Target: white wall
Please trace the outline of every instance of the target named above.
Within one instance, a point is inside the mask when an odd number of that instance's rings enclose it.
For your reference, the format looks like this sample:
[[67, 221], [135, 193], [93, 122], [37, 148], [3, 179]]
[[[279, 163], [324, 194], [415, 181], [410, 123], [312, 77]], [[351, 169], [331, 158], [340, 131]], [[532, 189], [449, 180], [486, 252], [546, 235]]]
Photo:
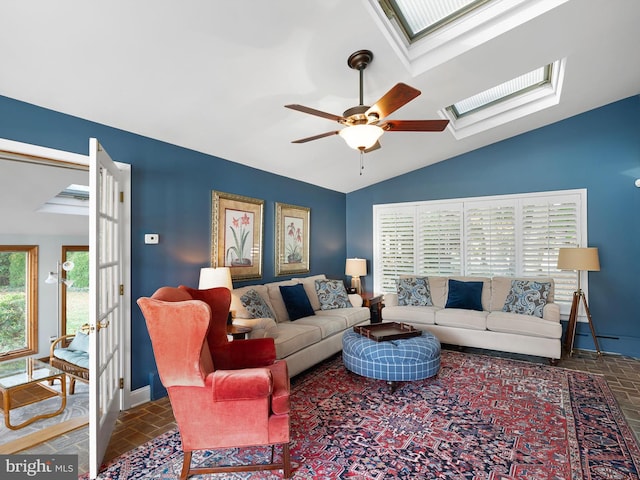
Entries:
[[50, 343], [49, 338], [58, 334], [56, 307], [56, 297], [57, 289], [55, 284], [46, 284], [45, 281], [50, 271], [56, 271], [56, 262], [61, 259], [62, 245], [88, 245], [89, 241], [88, 228], [88, 218], [87, 221], [87, 236], [15, 235], [0, 234], [0, 245], [38, 245], [38, 251], [38, 354], [34, 357], [39, 358], [48, 357]]

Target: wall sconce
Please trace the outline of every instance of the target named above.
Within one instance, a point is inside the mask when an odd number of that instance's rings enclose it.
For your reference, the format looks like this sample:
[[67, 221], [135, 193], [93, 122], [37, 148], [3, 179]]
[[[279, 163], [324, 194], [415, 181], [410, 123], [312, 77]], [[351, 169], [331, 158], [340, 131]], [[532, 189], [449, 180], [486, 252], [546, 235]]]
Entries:
[[62, 271], [67, 272], [73, 270], [75, 264], [71, 261], [66, 261], [61, 264], [58, 260], [56, 263], [56, 272], [49, 272], [48, 276], [45, 280], [45, 284], [56, 284], [57, 286], [56, 308], [57, 314], [57, 337], [60, 337], [61, 301], [61, 296], [60, 285], [63, 284], [67, 287], [71, 287], [74, 282], [72, 280], [62, 276]]
[[358, 294], [362, 293], [360, 276], [364, 276], [367, 274], [366, 263], [366, 259], [354, 258], [346, 259], [345, 274], [352, 277], [351, 282], [351, 287], [355, 289]]

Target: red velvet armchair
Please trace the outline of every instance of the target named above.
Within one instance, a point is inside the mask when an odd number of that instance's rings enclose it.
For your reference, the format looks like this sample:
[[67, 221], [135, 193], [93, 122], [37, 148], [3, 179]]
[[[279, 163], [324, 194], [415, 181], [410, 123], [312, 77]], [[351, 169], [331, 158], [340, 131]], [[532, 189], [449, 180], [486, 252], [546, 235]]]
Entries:
[[[231, 299], [229, 290], [222, 288], [199, 290], [181, 287], [161, 287], [149, 298], [140, 298], [137, 302], [143, 313], [151, 339], [160, 378], [169, 395], [175, 419], [180, 432], [184, 454], [184, 461], [180, 479], [184, 479], [193, 474], [283, 469], [285, 479], [291, 477], [289, 445], [289, 397], [290, 385], [286, 362], [276, 361], [273, 338], [227, 341], [226, 324]], [[271, 445], [271, 464], [261, 464], [191, 468], [191, 457], [194, 450], [218, 449], [259, 445]], [[276, 444], [282, 445], [282, 460], [275, 463], [273, 449]]]

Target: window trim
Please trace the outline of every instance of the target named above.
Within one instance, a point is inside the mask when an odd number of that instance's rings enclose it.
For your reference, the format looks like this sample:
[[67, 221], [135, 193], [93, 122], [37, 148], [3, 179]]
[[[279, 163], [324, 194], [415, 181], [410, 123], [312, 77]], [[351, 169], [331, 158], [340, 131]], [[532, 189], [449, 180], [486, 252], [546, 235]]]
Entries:
[[7, 360], [35, 354], [38, 352], [38, 324], [39, 320], [38, 309], [38, 257], [39, 249], [38, 245], [0, 245], [0, 252], [11, 252], [22, 251], [27, 254], [27, 270], [26, 279], [27, 285], [25, 289], [27, 294], [26, 306], [27, 312], [26, 347], [8, 352], [2, 356], [2, 360]]
[[[406, 218], [410, 217], [413, 208], [414, 225], [418, 225], [419, 207], [434, 209], [451, 209], [460, 208], [463, 213], [461, 219], [461, 244], [460, 275], [467, 275], [465, 268], [467, 252], [465, 251], [467, 240], [465, 233], [467, 219], [465, 214], [467, 209], [482, 204], [499, 206], [511, 201], [518, 209], [515, 217], [516, 239], [516, 276], [533, 276], [521, 272], [526, 266], [523, 257], [523, 227], [521, 207], [528, 201], [543, 201], [547, 197], [550, 201], [563, 197], [577, 197], [576, 216], [576, 246], [587, 246], [587, 189], [576, 189], [571, 190], [552, 191], [478, 197], [473, 197], [373, 205], [373, 275], [374, 291], [384, 292], [389, 291], [384, 285], [380, 267], [381, 245], [379, 222], [381, 213], [385, 212], [402, 211]], [[414, 233], [413, 248], [413, 272], [406, 273], [415, 273], [419, 271], [419, 259], [417, 254], [420, 250], [421, 246], [416, 243], [416, 234]], [[588, 299], [588, 272], [580, 272], [580, 281], [582, 289]], [[561, 305], [561, 311], [562, 315], [568, 315], [571, 307], [571, 298], [555, 302]], [[577, 289], [578, 273], [574, 271], [574, 278], [570, 279], [571, 284], [569, 288], [573, 288], [574, 282]], [[570, 274], [567, 272], [561, 276], [565, 281]], [[451, 276], [451, 274], [441, 274], [445, 276]], [[493, 276], [489, 274], [482, 276]]]
[[[61, 296], [60, 329], [61, 335], [71, 334], [76, 332], [67, 332], [67, 287], [65, 283], [61, 283]], [[89, 251], [89, 245], [63, 245], [61, 254], [62, 262], [66, 262], [68, 252]], [[61, 277], [66, 279], [67, 273], [64, 269], [61, 269]]]

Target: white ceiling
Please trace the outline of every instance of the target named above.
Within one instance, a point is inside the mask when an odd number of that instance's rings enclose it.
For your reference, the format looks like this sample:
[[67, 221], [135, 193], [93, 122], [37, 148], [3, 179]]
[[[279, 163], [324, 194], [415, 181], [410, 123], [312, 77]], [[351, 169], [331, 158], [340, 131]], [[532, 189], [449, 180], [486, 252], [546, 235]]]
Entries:
[[[640, 42], [640, 0], [571, 0], [528, 22], [416, 76], [412, 76], [380, 30], [367, 0], [272, 1], [151, 0], [90, 2], [83, 0], [3, 0], [0, 4], [0, 66], [0, 95], [6, 96], [342, 192], [349, 192], [630, 96], [640, 93], [640, 63], [636, 52]], [[346, 109], [358, 104], [358, 73], [347, 66], [346, 58], [357, 49], [372, 49], [375, 58], [365, 72], [365, 104], [372, 104], [399, 81], [421, 89], [422, 95], [389, 117], [399, 119], [438, 119], [438, 109], [548, 63], [566, 57], [566, 75], [559, 105], [458, 141], [448, 129], [441, 133], [388, 132], [381, 138], [382, 148], [365, 156], [365, 171], [359, 176], [359, 157], [337, 135], [301, 145], [290, 141], [336, 129], [337, 123], [283, 108], [285, 104], [296, 103], [339, 115]]]

